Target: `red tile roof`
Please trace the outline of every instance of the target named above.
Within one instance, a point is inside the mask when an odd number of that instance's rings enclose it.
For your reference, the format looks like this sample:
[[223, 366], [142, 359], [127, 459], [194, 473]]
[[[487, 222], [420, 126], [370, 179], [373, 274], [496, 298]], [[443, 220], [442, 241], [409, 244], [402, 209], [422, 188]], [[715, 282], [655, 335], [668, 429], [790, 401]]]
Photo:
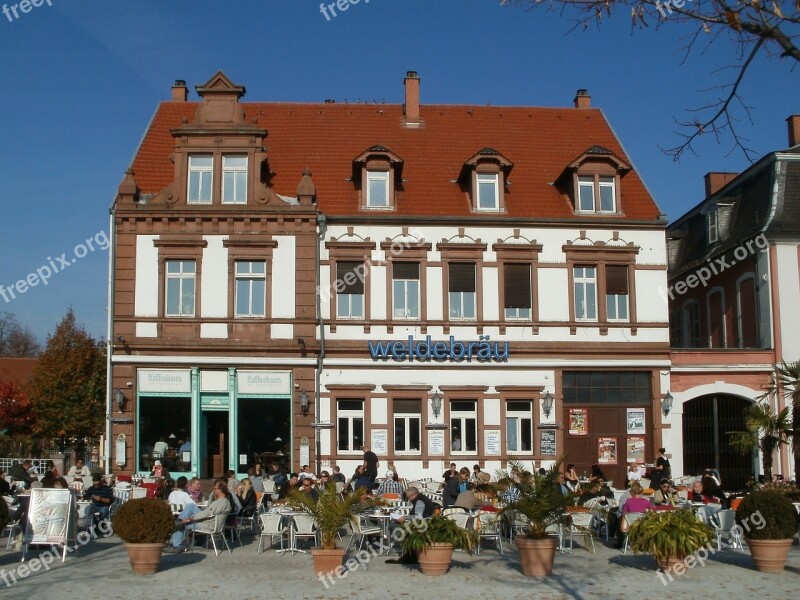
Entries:
[[[359, 213], [358, 193], [350, 180], [353, 160], [370, 147], [380, 144], [403, 159], [403, 190], [397, 193], [397, 215], [452, 216], [473, 216], [466, 196], [453, 180], [457, 179], [465, 161], [487, 146], [495, 149], [515, 165], [508, 178], [511, 183], [505, 195], [507, 218], [575, 218], [569, 198], [551, 185], [571, 162], [595, 144], [609, 149], [626, 162], [631, 163], [599, 109], [470, 106], [460, 105], [422, 105], [423, 128], [404, 128], [402, 105], [374, 104], [243, 103], [247, 122], [257, 116], [257, 125], [269, 131], [266, 140], [270, 167], [276, 174], [272, 181], [274, 192], [293, 198], [304, 167], [312, 170], [320, 210], [331, 215], [354, 215]], [[174, 171], [169, 156], [174, 147], [170, 129], [180, 126], [182, 117], [193, 123], [199, 102], [165, 102], [160, 105], [131, 168], [142, 193], [157, 193], [171, 182]], [[625, 220], [657, 220], [660, 212], [636, 173], [630, 170], [621, 180], [621, 205]]]
[[0, 358], [0, 380], [11, 380], [23, 386], [27, 383], [38, 361], [36, 358], [6, 358]]

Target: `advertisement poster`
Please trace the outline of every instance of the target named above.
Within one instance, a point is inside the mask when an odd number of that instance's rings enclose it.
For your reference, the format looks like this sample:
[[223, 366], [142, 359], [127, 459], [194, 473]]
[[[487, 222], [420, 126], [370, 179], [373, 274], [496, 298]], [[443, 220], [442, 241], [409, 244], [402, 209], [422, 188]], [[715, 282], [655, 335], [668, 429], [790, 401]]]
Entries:
[[627, 434], [645, 434], [645, 408], [627, 408]]
[[617, 464], [617, 439], [610, 437], [602, 437], [598, 439], [598, 464]]
[[571, 408], [569, 411], [569, 435], [588, 435], [588, 410], [581, 408]]
[[73, 516], [73, 499], [72, 492], [67, 489], [36, 488], [31, 490], [25, 539], [25, 544], [65, 544], [71, 539], [75, 539]]
[[540, 455], [556, 455], [556, 431], [541, 431], [540, 440]]
[[627, 437], [627, 463], [644, 464], [645, 460], [644, 456], [645, 444], [645, 437]]

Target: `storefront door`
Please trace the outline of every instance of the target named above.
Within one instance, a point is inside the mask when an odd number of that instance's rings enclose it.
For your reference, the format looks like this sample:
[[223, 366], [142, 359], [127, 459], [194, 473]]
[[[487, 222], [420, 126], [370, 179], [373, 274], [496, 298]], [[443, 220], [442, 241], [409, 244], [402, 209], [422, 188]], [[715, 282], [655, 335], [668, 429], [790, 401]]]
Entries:
[[215, 478], [225, 476], [228, 463], [228, 430], [229, 416], [227, 411], [203, 411], [201, 426], [205, 439], [200, 441], [204, 444], [200, 447], [201, 453], [205, 448], [205, 453], [200, 455], [200, 478]]

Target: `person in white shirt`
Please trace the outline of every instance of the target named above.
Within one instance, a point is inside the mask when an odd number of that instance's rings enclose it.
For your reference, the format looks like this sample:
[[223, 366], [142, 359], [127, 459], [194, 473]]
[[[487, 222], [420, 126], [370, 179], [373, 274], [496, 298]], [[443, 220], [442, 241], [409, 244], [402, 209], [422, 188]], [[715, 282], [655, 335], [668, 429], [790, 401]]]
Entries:
[[298, 481], [302, 483], [302, 479], [309, 478], [315, 481], [317, 479], [314, 473], [311, 472], [309, 465], [303, 465], [302, 470], [298, 475]]
[[171, 505], [179, 505], [184, 507], [190, 504], [196, 504], [194, 500], [188, 492], [187, 493], [186, 487], [188, 483], [188, 479], [184, 476], [180, 476], [176, 482], [176, 488], [169, 494], [168, 501]]
[[85, 463], [81, 458], [77, 458], [75, 464], [68, 470], [67, 476], [83, 479], [84, 478], [91, 478], [91, 473], [89, 468], [83, 464]]
[[163, 436], [160, 437], [158, 442], [154, 443], [153, 452], [158, 454], [157, 458], [162, 458], [166, 457], [169, 447]]

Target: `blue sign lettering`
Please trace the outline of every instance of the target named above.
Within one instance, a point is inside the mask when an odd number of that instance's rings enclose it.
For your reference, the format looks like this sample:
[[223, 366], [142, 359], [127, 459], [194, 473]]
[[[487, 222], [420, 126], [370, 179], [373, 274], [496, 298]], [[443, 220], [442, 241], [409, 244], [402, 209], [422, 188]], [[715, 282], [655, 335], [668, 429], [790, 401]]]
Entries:
[[432, 341], [431, 336], [426, 336], [425, 340], [416, 340], [410, 335], [406, 341], [369, 341], [368, 345], [371, 358], [375, 361], [380, 360], [409, 361], [428, 362], [432, 360], [437, 361], [470, 362], [474, 359], [479, 362], [507, 362], [509, 354], [509, 342], [490, 342], [490, 336], [480, 336], [478, 342], [472, 341], [468, 342], [456, 341], [454, 337], [450, 336], [449, 341]]

